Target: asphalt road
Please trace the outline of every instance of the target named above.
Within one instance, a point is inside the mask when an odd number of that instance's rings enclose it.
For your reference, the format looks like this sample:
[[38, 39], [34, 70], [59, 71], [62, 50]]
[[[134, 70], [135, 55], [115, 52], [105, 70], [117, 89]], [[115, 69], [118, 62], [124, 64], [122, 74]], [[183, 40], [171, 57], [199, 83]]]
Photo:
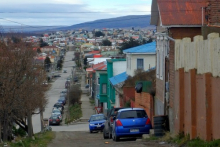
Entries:
[[[61, 77], [56, 78], [51, 84], [50, 90], [46, 93], [46, 98], [48, 99], [48, 103], [43, 114], [43, 118], [49, 118], [51, 115], [52, 110], [53, 106], [57, 101], [59, 99], [60, 93], [65, 87], [65, 84], [67, 77], [71, 76], [72, 73], [71, 72], [73, 68], [74, 65], [75, 67], [75, 62], [71, 60], [74, 56], [74, 51], [67, 51], [66, 54], [63, 65], [63, 69], [67, 69], [67, 73], [63, 73], [61, 70], [60, 73]], [[38, 114], [32, 116], [33, 129], [34, 133], [40, 132], [41, 130], [40, 115]], [[72, 130], [70, 126], [70, 128], [66, 126], [56, 126], [51, 128], [56, 131], [61, 131]], [[76, 127], [73, 127], [73, 131], [75, 128]]]
[[165, 142], [161, 142], [149, 141], [151, 142], [142, 141], [141, 139], [134, 141], [133, 141], [130, 139], [123, 139], [118, 142], [115, 142], [111, 139], [103, 139], [102, 133], [89, 133], [89, 131], [83, 131], [79, 132], [75, 131], [76, 132], [56, 132], [56, 138], [47, 146], [50, 147], [93, 147], [147, 147], [145, 146], [152, 147], [174, 147], [174, 145], [163, 143]]

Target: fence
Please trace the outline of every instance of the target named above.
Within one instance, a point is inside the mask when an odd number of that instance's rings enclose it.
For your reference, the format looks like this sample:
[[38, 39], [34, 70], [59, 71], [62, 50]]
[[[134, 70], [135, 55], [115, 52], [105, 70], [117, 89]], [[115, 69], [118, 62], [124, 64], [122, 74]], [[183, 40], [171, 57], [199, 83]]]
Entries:
[[220, 110], [220, 89], [219, 91], [220, 83], [220, 39], [218, 33], [212, 33], [208, 35], [208, 40], [203, 40], [203, 36], [195, 36], [193, 42], [188, 38], [185, 38], [181, 40], [175, 40], [175, 86], [174, 109], [174, 129], [176, 133], [180, 132], [184, 132], [185, 134], [189, 134], [191, 139], [198, 137], [205, 140], [220, 139], [220, 118], [219, 114]]

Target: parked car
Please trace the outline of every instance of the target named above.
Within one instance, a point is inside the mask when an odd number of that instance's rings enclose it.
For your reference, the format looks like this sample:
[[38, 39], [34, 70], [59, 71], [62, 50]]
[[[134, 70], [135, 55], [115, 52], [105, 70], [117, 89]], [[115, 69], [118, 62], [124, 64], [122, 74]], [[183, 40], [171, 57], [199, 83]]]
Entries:
[[67, 70], [63, 70], [63, 73], [67, 73]]
[[67, 89], [63, 89], [60, 93], [63, 93], [67, 94]]
[[61, 104], [65, 105], [66, 103], [65, 97], [60, 97], [62, 98], [58, 99], [57, 103], [61, 103]]
[[88, 122], [89, 122], [89, 129], [91, 134], [93, 131], [100, 131], [101, 129], [101, 132], [104, 128], [104, 125], [106, 120], [106, 116], [105, 118], [104, 114], [94, 114], [96, 115], [91, 115], [91, 116]]
[[113, 121], [113, 117], [116, 116], [118, 110], [119, 110], [124, 108], [113, 108], [109, 110], [107, 114], [107, 119], [105, 123], [105, 127], [103, 131], [103, 138], [106, 139], [110, 138], [111, 140], [112, 136], [112, 129]]
[[48, 82], [46, 81], [47, 80], [43, 81], [42, 85], [44, 86], [48, 86]]
[[78, 77], [74, 77], [74, 82], [78, 82]]
[[53, 109], [59, 109], [62, 113], [64, 109], [64, 107], [62, 103], [61, 103], [55, 103], [53, 107]]
[[58, 116], [54, 115], [50, 117], [49, 120], [49, 125], [60, 125], [61, 120], [60, 120]]
[[60, 110], [58, 109], [53, 109], [52, 114], [53, 115], [59, 115], [60, 120], [62, 121], [62, 115]]
[[60, 93], [60, 97], [67, 97], [67, 93]]
[[70, 85], [70, 81], [66, 81], [65, 84], [65, 88], [67, 89]]
[[89, 88], [89, 84], [88, 84], [84, 86], [86, 87], [84, 88]]
[[113, 119], [114, 121], [112, 129], [112, 138], [114, 141], [118, 141], [121, 139], [119, 138], [128, 137], [137, 138], [141, 138], [143, 134], [149, 134], [150, 129], [152, 128], [150, 119], [149, 119], [145, 110], [141, 108], [128, 108], [124, 109], [118, 110], [117, 117], [116, 115]]

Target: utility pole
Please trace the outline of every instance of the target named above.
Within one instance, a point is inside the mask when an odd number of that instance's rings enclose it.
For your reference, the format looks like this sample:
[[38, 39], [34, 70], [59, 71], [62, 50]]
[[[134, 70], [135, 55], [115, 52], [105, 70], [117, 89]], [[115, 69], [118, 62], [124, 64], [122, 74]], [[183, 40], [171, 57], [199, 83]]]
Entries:
[[4, 41], [4, 37], [3, 36], [4, 30], [2, 26], [0, 24], [0, 40]]

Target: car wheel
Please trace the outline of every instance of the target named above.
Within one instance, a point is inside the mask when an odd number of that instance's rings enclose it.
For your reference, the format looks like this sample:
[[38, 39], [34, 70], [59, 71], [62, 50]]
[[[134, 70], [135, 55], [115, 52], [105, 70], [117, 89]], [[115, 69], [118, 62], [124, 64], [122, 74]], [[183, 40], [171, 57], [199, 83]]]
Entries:
[[112, 137], [112, 135], [109, 131], [109, 136], [108, 136], [110, 140]]
[[115, 132], [112, 132], [112, 137], [113, 141], [114, 141], [118, 142], [120, 139], [120, 138], [116, 136]]
[[103, 133], [103, 137], [104, 139], [108, 139], [110, 137], [106, 135], [106, 132], [104, 128]]

